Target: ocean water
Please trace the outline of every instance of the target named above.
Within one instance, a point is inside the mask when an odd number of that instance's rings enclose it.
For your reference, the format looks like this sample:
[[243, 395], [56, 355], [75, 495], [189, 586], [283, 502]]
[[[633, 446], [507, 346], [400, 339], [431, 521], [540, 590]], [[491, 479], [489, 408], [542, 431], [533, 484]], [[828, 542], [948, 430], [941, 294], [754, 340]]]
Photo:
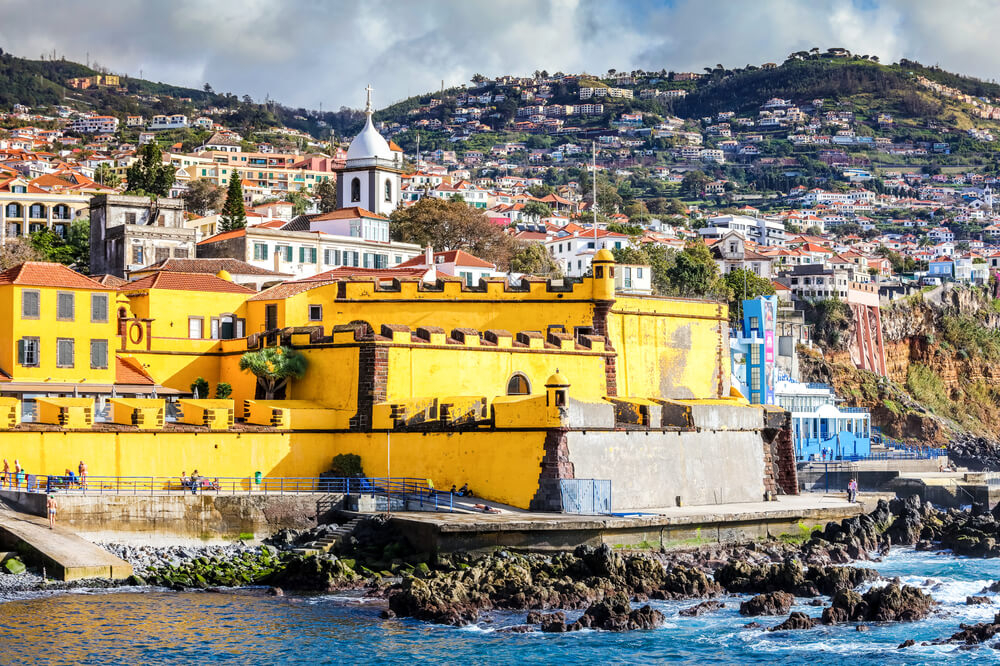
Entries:
[[[40, 594], [0, 602], [0, 664], [244, 664], [343, 663], [526, 664], [563, 662], [608, 664], [673, 661], [704, 664], [721, 663], [899, 664], [1000, 662], [1000, 654], [987, 646], [965, 651], [957, 645], [919, 646], [897, 651], [897, 645], [910, 637], [919, 641], [944, 638], [958, 631], [960, 623], [989, 621], [1000, 608], [1000, 594], [991, 606], [965, 606], [965, 598], [1000, 578], [1000, 560], [973, 560], [900, 549], [874, 566], [883, 574], [920, 587], [942, 602], [931, 618], [921, 622], [870, 626], [869, 632], [858, 632], [854, 624], [777, 633], [742, 626], [755, 619], [766, 627], [780, 623], [784, 618], [744, 618], [737, 612], [742, 595], [724, 596], [725, 609], [695, 618], [680, 617], [677, 612], [698, 602], [651, 602], [668, 616], [665, 626], [657, 630], [617, 634], [592, 630], [565, 634], [510, 634], [496, 629], [522, 623], [525, 614], [496, 613], [477, 626], [460, 628], [438, 626], [406, 619], [380, 620], [381, 603], [353, 596], [269, 597], [249, 591], [177, 593], [147, 589]], [[817, 617], [822, 610], [801, 601], [794, 609]]]

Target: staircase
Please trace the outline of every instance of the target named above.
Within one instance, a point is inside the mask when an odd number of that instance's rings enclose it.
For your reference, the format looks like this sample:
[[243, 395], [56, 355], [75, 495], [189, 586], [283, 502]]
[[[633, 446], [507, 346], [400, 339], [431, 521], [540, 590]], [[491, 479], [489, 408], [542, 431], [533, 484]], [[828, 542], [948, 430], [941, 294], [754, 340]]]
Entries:
[[315, 541], [310, 542], [301, 547], [293, 549], [294, 552], [304, 555], [317, 555], [323, 553], [327, 553], [335, 546], [352, 534], [357, 525], [363, 518], [357, 517], [327, 533]]

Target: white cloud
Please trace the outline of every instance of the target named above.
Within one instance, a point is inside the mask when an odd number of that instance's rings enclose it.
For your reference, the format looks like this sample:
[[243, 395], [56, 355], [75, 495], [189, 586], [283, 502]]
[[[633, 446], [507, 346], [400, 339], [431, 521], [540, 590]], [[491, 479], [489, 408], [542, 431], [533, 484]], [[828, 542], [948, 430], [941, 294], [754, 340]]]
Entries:
[[379, 106], [411, 95], [466, 82], [474, 74], [530, 73], [536, 69], [602, 72], [610, 68], [697, 71], [717, 63], [732, 66], [781, 60], [794, 50], [840, 46], [889, 60], [905, 57], [983, 78], [993, 78], [1000, 67], [1000, 52], [992, 48], [992, 27], [1000, 23], [1000, 5], [982, 0], [954, 4], [925, 0], [817, 0], [809, 3], [792, 0], [679, 0], [667, 3], [657, 0], [510, 0], [501, 3], [479, 0], [414, 3], [397, 0], [367, 0], [362, 3], [251, 0], [175, 1], [105, 0], [101, 4], [62, 0], [1, 0], [4, 19], [0, 26], [0, 48], [31, 58], [53, 51], [82, 62], [87, 56], [118, 72], [195, 87], [209, 81], [217, 90], [275, 99], [290, 105], [331, 108], [361, 105], [364, 85], [373, 84]]

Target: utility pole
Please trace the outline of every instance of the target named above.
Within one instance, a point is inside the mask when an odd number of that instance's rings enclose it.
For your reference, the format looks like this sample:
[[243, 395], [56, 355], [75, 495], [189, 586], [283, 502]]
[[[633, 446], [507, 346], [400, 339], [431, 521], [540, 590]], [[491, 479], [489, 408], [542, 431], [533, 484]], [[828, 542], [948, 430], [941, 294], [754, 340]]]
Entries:
[[592, 204], [593, 216], [593, 235], [595, 243], [595, 256], [597, 251], [597, 182], [596, 171], [596, 142], [592, 140], [592, 176], [593, 198]]
[[416, 136], [416, 163], [419, 168], [420, 156], [420, 135], [418, 130]]

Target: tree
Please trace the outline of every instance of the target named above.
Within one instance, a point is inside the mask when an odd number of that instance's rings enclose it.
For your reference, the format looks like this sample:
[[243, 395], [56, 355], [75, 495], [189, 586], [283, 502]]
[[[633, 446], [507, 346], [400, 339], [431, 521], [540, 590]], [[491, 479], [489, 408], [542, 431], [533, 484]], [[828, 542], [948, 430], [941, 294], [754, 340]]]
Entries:
[[633, 245], [622, 248], [618, 248], [611, 250], [618, 264], [647, 265], [651, 268], [653, 293], [657, 295], [670, 295], [676, 292], [670, 282], [669, 273], [679, 253], [675, 250], [666, 246], [657, 244]]
[[142, 193], [155, 196], [167, 196], [175, 178], [174, 167], [163, 163], [161, 150], [155, 142], [150, 142], [140, 147], [138, 160], [127, 170], [128, 187], [125, 193]]
[[72, 222], [64, 238], [50, 229], [44, 228], [31, 234], [29, 241], [30, 245], [37, 253], [41, 260], [55, 262], [73, 266], [85, 272], [89, 267], [89, 220], [82, 219]]
[[724, 279], [729, 291], [729, 306], [730, 322], [735, 326], [742, 320], [743, 312], [742, 301], [748, 299], [754, 299], [763, 295], [772, 295], [776, 292], [771, 281], [747, 269], [741, 268], [729, 272]]
[[533, 185], [527, 188], [527, 192], [532, 196], [538, 198], [544, 197], [554, 192], [554, 190], [552, 186], [544, 184], [536, 184], [538, 185]]
[[311, 202], [309, 197], [301, 190], [297, 190], [288, 195], [287, 200], [293, 204], [293, 214], [297, 216], [305, 213]]
[[490, 221], [484, 213], [461, 202], [443, 200], [431, 197], [424, 197], [411, 206], [397, 209], [390, 215], [390, 232], [393, 240], [414, 243], [424, 247], [431, 246], [438, 250], [463, 250], [494, 264], [501, 270], [507, 270], [514, 250], [514, 242], [502, 227]]
[[103, 162], [95, 168], [93, 181], [108, 187], [116, 187], [120, 184], [121, 180], [108, 163]]
[[319, 210], [323, 213], [331, 212], [337, 209], [337, 197], [336, 186], [334, 182], [330, 180], [325, 180], [315, 187], [314, 194], [319, 200]]
[[521, 212], [526, 216], [533, 218], [537, 221], [552, 216], [552, 209], [547, 205], [538, 201], [530, 201], [525, 204]]
[[547, 250], [543, 243], [538, 242], [525, 245], [514, 253], [510, 260], [510, 272], [528, 275], [551, 277], [562, 277], [562, 269]]
[[210, 214], [221, 209], [225, 200], [225, 195], [222, 189], [210, 180], [200, 178], [191, 181], [181, 197], [184, 201], [187, 210], [202, 216]]
[[198, 377], [190, 386], [191, 393], [197, 395], [199, 399], [205, 399], [209, 398], [209, 392], [210, 386], [207, 380], [202, 377]]
[[0, 246], [0, 270], [5, 270], [28, 261], [45, 261], [44, 256], [37, 251], [28, 241], [22, 238], [8, 238], [5, 245]]
[[251, 351], [244, 353], [239, 362], [240, 371], [249, 371], [257, 377], [258, 384], [264, 391], [264, 399], [273, 399], [276, 393], [287, 385], [289, 379], [299, 379], [304, 375], [309, 362], [304, 355], [290, 348], [282, 346], [264, 348], [258, 351]]
[[718, 267], [713, 258], [710, 251], [703, 241], [697, 240], [688, 243], [683, 251], [679, 252], [674, 263], [667, 272], [667, 277], [673, 289], [680, 295], [701, 296], [717, 296], [725, 294], [726, 288], [724, 283], [720, 280]]
[[225, 202], [223, 206], [220, 227], [222, 231], [229, 231], [246, 227], [246, 215], [242, 192], [242, 188], [240, 178], [235, 174], [230, 179]]
[[680, 191], [683, 195], [694, 198], [701, 196], [711, 179], [700, 170], [694, 170], [686, 173], [680, 185]]
[[623, 203], [622, 197], [614, 186], [606, 182], [599, 182], [597, 190], [597, 203], [600, 211], [609, 215], [618, 211], [619, 206]]
[[232, 386], [227, 382], [219, 382], [216, 386], [216, 392], [215, 399], [225, 399], [230, 397], [232, 393]]

